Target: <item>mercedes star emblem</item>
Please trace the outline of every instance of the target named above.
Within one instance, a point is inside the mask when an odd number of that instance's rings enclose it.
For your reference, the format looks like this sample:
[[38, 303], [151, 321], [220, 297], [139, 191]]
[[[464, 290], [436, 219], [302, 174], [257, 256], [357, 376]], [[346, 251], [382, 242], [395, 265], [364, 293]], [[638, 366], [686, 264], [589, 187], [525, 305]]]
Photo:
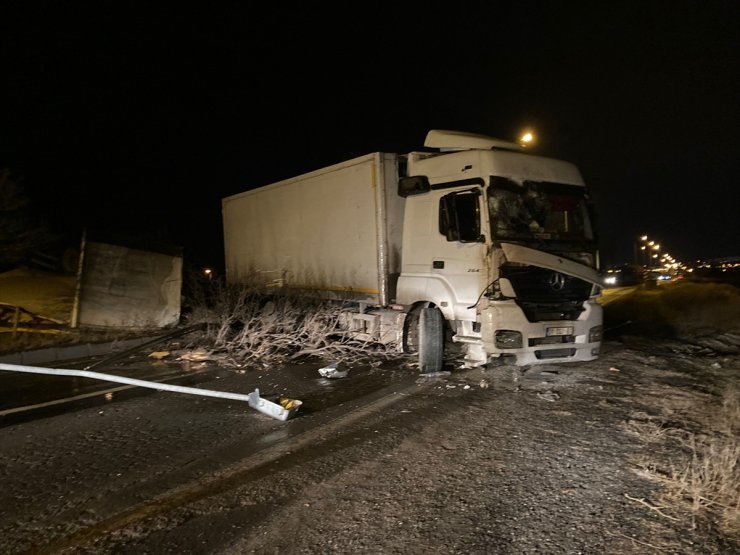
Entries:
[[548, 279], [548, 283], [554, 291], [560, 291], [564, 288], [565, 284], [565, 276], [558, 272], [553, 272]]

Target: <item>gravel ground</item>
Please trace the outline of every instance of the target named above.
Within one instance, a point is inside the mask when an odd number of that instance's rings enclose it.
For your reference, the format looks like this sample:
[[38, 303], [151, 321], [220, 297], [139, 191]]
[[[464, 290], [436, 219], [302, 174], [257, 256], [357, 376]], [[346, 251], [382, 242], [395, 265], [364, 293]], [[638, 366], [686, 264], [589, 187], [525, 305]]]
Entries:
[[[738, 553], [738, 544], [723, 540], [709, 522], [699, 522], [678, 508], [656, 511], [657, 485], [641, 476], [634, 461], [651, 448], [624, 430], [635, 411], [650, 409], [642, 404], [653, 395], [669, 395], [671, 386], [660, 386], [661, 362], [618, 345], [600, 361], [587, 366], [535, 367], [523, 373], [510, 366], [452, 377], [364, 425], [373, 440], [302, 466], [295, 477], [275, 476], [258, 490], [266, 500], [280, 490], [284, 500], [247, 534], [228, 544], [227, 553], [339, 552], [406, 553], [615, 553]], [[251, 487], [233, 494], [231, 507], [248, 507], [256, 491]], [[727, 370], [737, 376], [737, 358], [726, 358]], [[298, 489], [286, 489], [286, 483], [302, 483]]]

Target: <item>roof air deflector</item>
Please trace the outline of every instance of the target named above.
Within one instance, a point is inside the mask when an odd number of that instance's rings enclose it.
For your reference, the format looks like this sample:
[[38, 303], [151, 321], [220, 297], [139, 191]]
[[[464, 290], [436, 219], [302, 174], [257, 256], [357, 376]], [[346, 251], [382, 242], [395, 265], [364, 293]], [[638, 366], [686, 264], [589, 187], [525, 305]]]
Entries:
[[472, 150], [503, 149], [520, 151], [524, 149], [519, 145], [512, 142], [483, 135], [450, 130], [430, 130], [427, 135], [424, 144], [425, 147], [432, 148], [437, 148], [443, 151]]

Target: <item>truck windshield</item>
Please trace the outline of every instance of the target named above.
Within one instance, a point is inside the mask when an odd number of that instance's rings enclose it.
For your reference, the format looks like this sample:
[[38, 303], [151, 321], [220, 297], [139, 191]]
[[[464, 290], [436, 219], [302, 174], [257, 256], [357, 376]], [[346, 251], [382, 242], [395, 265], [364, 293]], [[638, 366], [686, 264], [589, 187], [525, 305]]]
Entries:
[[493, 177], [488, 190], [488, 203], [493, 236], [498, 239], [549, 241], [594, 241], [594, 236], [590, 216], [587, 196], [584, 187], [557, 183], [525, 181], [521, 184], [505, 178]]

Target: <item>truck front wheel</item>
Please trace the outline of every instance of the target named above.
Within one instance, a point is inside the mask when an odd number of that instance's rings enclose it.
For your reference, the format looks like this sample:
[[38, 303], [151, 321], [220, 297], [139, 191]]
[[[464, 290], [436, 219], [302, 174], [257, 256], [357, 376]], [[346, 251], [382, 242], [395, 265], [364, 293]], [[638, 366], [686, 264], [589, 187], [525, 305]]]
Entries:
[[441, 371], [443, 366], [444, 336], [444, 319], [441, 312], [436, 307], [422, 307], [414, 310], [408, 314], [404, 336], [404, 342], [405, 352], [418, 353], [420, 373], [427, 374]]

